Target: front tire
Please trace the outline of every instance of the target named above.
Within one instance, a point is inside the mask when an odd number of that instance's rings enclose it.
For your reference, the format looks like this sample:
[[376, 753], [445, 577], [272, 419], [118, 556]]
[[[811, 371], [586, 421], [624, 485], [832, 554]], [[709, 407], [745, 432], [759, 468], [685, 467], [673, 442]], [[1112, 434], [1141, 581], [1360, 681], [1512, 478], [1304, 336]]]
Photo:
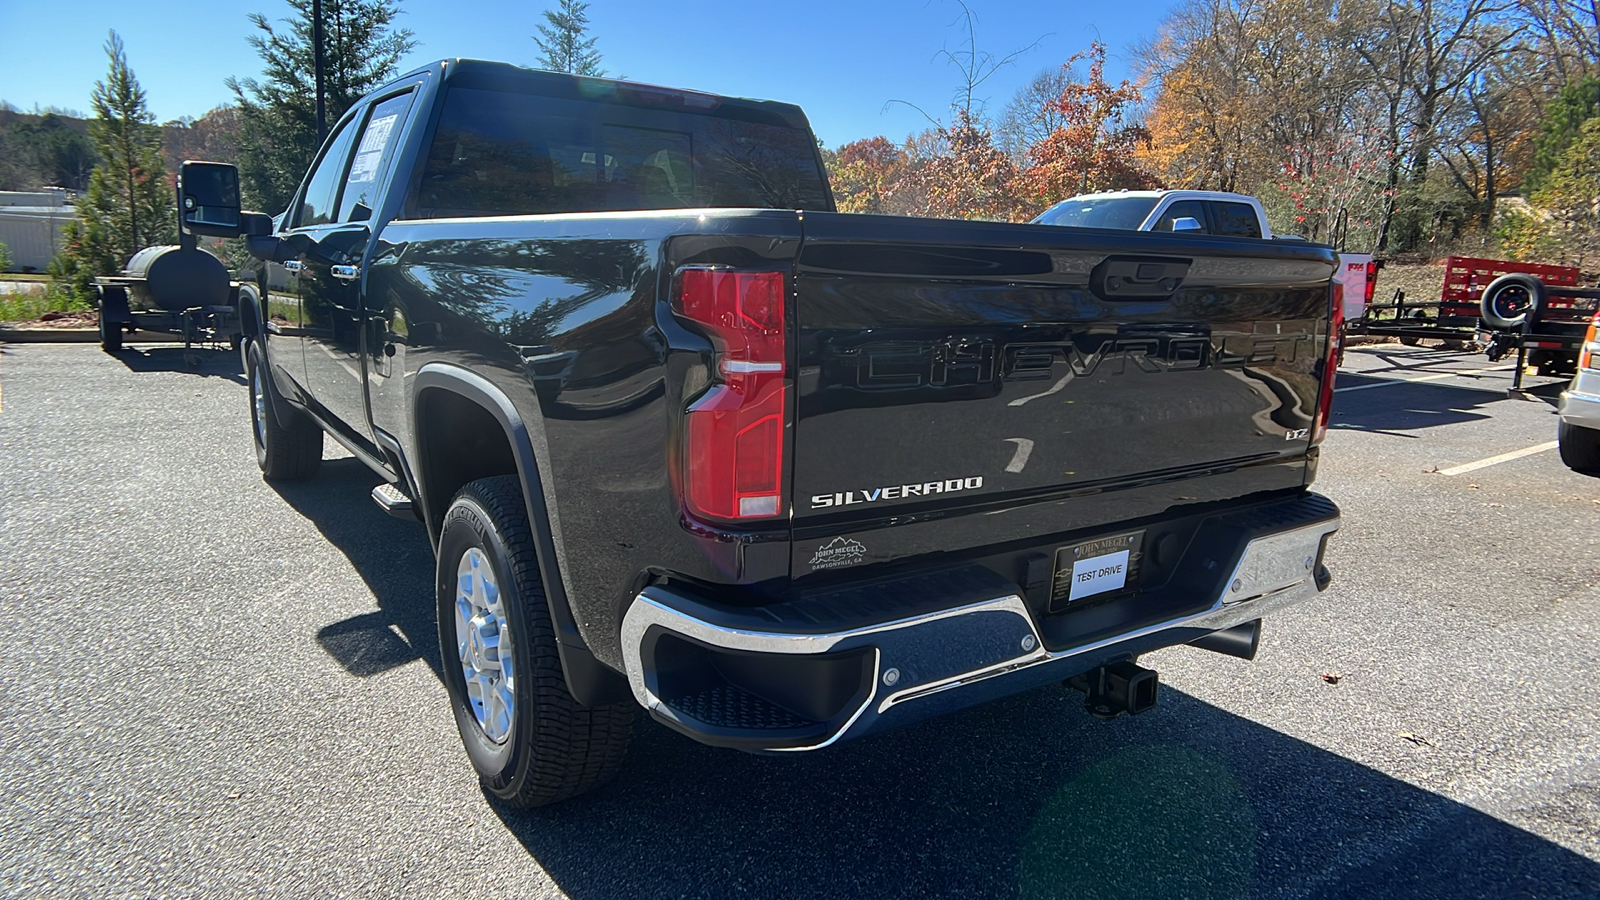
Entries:
[[1562, 420], [1558, 426], [1559, 453], [1563, 463], [1575, 471], [1587, 474], [1600, 474], [1600, 431], [1570, 424]]
[[279, 419], [278, 409], [288, 409], [276, 396], [262, 348], [258, 342], [250, 341], [246, 351], [246, 374], [251, 396], [252, 434], [258, 463], [264, 478], [270, 481], [300, 480], [314, 475], [320, 467], [323, 449], [323, 433], [319, 425], [305, 414], [293, 410], [289, 419]]
[[519, 481], [510, 475], [472, 481], [458, 492], [444, 516], [439, 545], [436, 587], [443, 675], [462, 742], [486, 792], [512, 806], [535, 807], [567, 799], [598, 787], [618, 772], [630, 741], [635, 711], [630, 703], [585, 708], [574, 700], [565, 682]]

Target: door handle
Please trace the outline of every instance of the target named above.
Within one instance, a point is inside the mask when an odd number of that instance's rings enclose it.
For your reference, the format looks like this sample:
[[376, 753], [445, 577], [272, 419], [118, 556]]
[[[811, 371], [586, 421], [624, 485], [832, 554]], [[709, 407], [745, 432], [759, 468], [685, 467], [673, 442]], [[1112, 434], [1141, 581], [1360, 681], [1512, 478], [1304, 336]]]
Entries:
[[333, 265], [330, 269], [331, 275], [336, 279], [348, 282], [358, 280], [360, 273], [359, 267], [352, 265]]
[[283, 268], [287, 271], [293, 273], [299, 273], [303, 268], [303, 263], [297, 260], [289, 260], [282, 263]]

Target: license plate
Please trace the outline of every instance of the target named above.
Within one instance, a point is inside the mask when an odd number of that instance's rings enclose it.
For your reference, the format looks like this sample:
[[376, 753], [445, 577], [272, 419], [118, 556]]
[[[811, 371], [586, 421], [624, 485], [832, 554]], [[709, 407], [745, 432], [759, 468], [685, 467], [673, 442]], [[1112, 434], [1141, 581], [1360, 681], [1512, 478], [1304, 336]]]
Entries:
[[1095, 596], [1130, 592], [1137, 584], [1137, 576], [1142, 556], [1143, 530], [1094, 540], [1058, 549], [1055, 562], [1054, 582], [1050, 607], [1052, 612], [1061, 610], [1076, 602]]

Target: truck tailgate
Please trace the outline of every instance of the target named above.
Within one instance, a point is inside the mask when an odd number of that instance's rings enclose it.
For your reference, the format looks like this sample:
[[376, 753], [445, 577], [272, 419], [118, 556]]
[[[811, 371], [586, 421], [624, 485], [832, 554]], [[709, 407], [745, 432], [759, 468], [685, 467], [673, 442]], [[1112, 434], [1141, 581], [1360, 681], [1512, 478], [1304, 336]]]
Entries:
[[[825, 569], [1091, 528], [1159, 514], [1182, 504], [1224, 500], [1304, 485], [1328, 328], [1332, 251], [1301, 243], [806, 212], [795, 280], [797, 367], [793, 480], [796, 577]], [[938, 523], [940, 539], [897, 532], [913, 523]]]

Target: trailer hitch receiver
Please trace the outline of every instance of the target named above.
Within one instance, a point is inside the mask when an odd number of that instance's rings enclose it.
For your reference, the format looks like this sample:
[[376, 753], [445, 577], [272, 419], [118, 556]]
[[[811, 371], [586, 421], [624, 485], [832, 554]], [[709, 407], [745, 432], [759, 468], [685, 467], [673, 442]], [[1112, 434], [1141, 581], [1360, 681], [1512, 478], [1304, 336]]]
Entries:
[[1121, 660], [1066, 679], [1064, 685], [1085, 694], [1085, 710], [1096, 717], [1109, 719], [1125, 713], [1138, 714], [1154, 707], [1158, 699], [1159, 677], [1156, 671], [1143, 668], [1131, 660]]

